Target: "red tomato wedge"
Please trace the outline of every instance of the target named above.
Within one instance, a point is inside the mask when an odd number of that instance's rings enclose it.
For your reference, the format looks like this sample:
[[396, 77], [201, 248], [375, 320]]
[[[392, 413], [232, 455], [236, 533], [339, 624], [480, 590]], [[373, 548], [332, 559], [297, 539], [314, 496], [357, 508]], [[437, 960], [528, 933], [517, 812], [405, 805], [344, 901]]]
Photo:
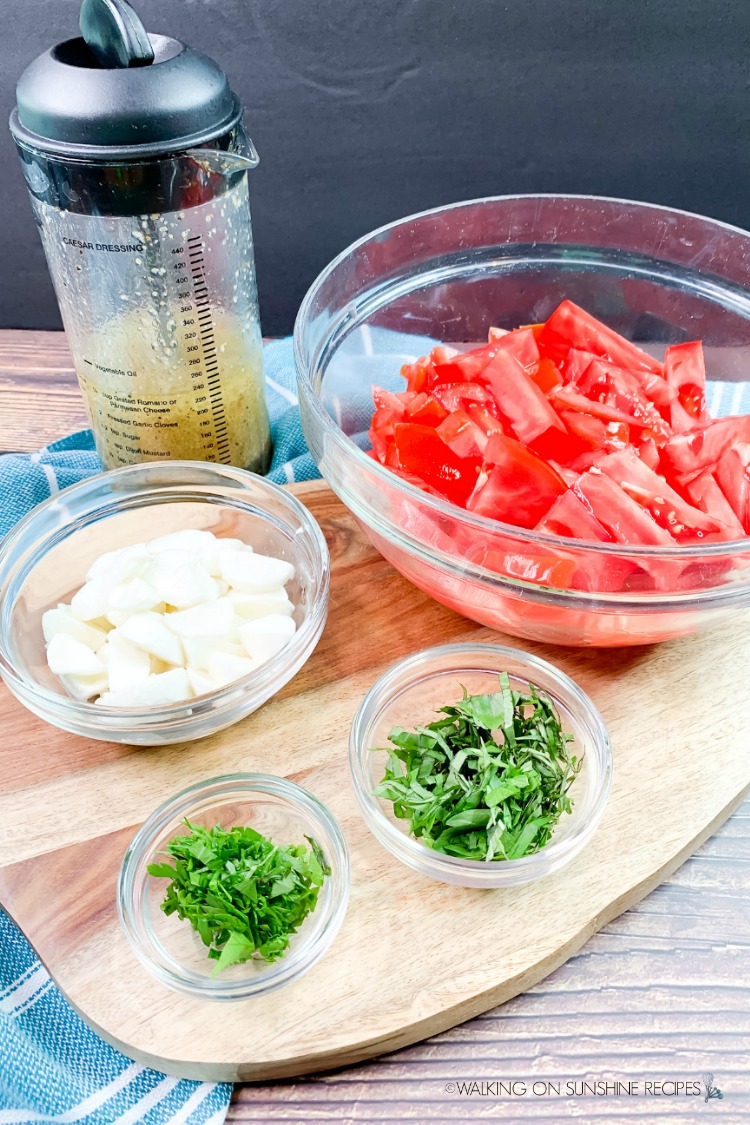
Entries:
[[495, 409], [494, 401], [488, 391], [477, 383], [470, 382], [439, 383], [432, 389], [432, 397], [436, 400], [449, 412], [457, 410], [465, 410], [468, 404], [476, 402], [486, 406], [491, 410]]
[[416, 423], [436, 427], [449, 415], [446, 408], [432, 396], [422, 392], [414, 397], [411, 403], [406, 407], [405, 420]]
[[702, 343], [697, 341], [667, 347], [665, 354], [664, 367], [666, 380], [674, 395], [671, 405], [671, 424], [676, 433], [694, 428], [696, 424], [709, 422], [710, 418], [705, 397], [706, 374]]
[[595, 469], [581, 475], [573, 490], [588, 508], [619, 543], [633, 545], [653, 545], [670, 546], [676, 543], [669, 531], [658, 524], [650, 514], [634, 500], [613, 480]]
[[656, 522], [666, 529], [678, 541], [699, 541], [712, 533], [721, 537], [727, 530], [726, 525], [720, 520], [691, 505], [660, 476], [646, 465], [632, 449], [626, 449], [609, 455], [597, 462], [597, 468], [619, 484], [628, 495], [649, 512]]
[[[400, 370], [401, 375], [406, 379], [408, 390], [418, 393], [424, 390], [428, 384], [429, 367], [430, 367], [429, 361], [426, 357], [423, 357], [410, 364], [403, 365]], [[379, 388], [375, 388], [374, 392]]]
[[745, 530], [719, 485], [713, 473], [709, 470], [705, 470], [683, 486], [685, 492], [694, 505], [703, 511], [712, 514], [721, 520], [726, 526], [730, 538], [738, 539], [745, 537]]
[[529, 369], [528, 372], [530, 377], [542, 392], [547, 393], [556, 387], [562, 385], [563, 381], [561, 373], [552, 361], [546, 358], [542, 358], [536, 366]]
[[689, 432], [675, 435], [664, 446], [663, 453], [667, 464], [676, 474], [686, 477], [698, 475], [703, 469], [712, 468], [716, 465], [726, 450], [733, 446], [750, 442], [750, 414], [720, 419], [701, 426]]
[[488, 344], [476, 349], [455, 355], [448, 361], [434, 364], [434, 376], [437, 381], [473, 381], [479, 377], [493, 358], [501, 352], [513, 357], [523, 368], [532, 367], [539, 362], [540, 354], [532, 329], [521, 329], [511, 332], [505, 333]]
[[502, 417], [507, 420], [517, 438], [521, 441], [529, 443], [551, 428], [565, 432], [565, 428], [548, 399], [513, 356], [505, 351], [499, 351], [479, 377], [482, 384], [487, 386], [499, 408]]
[[475, 488], [466, 505], [468, 510], [491, 518], [529, 528], [534, 527], [549, 509], [557, 497], [565, 491], [567, 486], [559, 474], [520, 442], [499, 434], [492, 434], [485, 449], [485, 462]]
[[578, 388], [588, 399], [613, 406], [636, 420], [638, 425], [652, 433], [655, 438], [668, 438], [671, 434], [670, 427], [653, 404], [648, 400], [637, 379], [632, 373], [600, 359], [593, 359], [578, 383]]
[[431, 427], [410, 423], [397, 423], [394, 427], [394, 444], [400, 469], [421, 479], [447, 499], [464, 506], [475, 488], [481, 463], [479, 459], [459, 457], [437, 434]]
[[456, 410], [445, 418], [436, 428], [436, 432], [440, 437], [459, 457], [482, 458], [489, 439], [487, 434], [463, 411]]
[[614, 542], [614, 538], [601, 522], [596, 517], [589, 506], [573, 491], [568, 488], [555, 502], [537, 526], [537, 530], [585, 540], [604, 542]]
[[630, 426], [637, 427], [640, 432], [645, 428], [645, 422], [622, 410], [603, 402], [591, 399], [580, 393], [572, 386], [568, 384], [553, 390], [550, 394], [550, 400], [557, 410], [569, 410], [597, 417], [606, 421], [619, 422]]
[[539, 336], [538, 344], [543, 355], [549, 353], [552, 358], [572, 348], [580, 349], [608, 359], [619, 367], [661, 374], [662, 370], [660, 363], [569, 300], [562, 302], [549, 318]]
[[[614, 542], [613, 536], [595, 516], [590, 509], [573, 490], [569, 490], [558, 499], [538, 526], [537, 530], [592, 542]], [[621, 590], [629, 576], [637, 571], [637, 566], [629, 560], [613, 555], [598, 557], [575, 558], [575, 565], [570, 584], [572, 588], [584, 590], [614, 591]]]
[[725, 451], [720, 459], [716, 468], [716, 478], [723, 493], [739, 521], [747, 531], [750, 526], [750, 444], [738, 444]]

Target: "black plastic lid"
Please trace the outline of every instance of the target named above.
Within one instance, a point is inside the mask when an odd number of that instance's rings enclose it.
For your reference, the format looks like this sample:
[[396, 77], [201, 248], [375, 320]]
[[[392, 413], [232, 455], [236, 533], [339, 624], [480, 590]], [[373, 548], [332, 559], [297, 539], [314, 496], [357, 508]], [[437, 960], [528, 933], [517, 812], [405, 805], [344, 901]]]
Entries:
[[222, 69], [206, 55], [165, 36], [147, 34], [134, 10], [123, 0], [83, 0], [81, 11], [81, 37], [58, 44], [34, 60], [23, 73], [17, 87], [17, 107], [11, 116], [10, 128], [18, 143], [52, 154], [96, 160], [133, 159], [188, 149], [212, 141], [234, 127], [241, 116], [241, 108]]

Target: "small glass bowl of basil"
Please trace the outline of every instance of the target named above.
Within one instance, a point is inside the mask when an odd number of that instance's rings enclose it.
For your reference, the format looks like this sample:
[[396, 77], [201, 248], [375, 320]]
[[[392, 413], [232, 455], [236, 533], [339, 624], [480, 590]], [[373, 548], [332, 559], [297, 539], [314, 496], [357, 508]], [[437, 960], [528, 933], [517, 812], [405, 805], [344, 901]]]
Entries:
[[515, 649], [489, 644], [454, 644], [426, 650], [396, 663], [374, 684], [359, 706], [350, 733], [350, 768], [357, 798], [367, 825], [377, 840], [402, 862], [425, 875], [444, 882], [485, 889], [518, 886], [551, 874], [572, 860], [590, 840], [604, 812], [612, 781], [612, 754], [607, 728], [595, 705], [573, 680], [544, 660]]
[[118, 883], [118, 912], [123, 930], [136, 956], [151, 974], [170, 988], [205, 999], [230, 1001], [259, 996], [300, 977], [323, 956], [341, 927], [348, 903], [350, 875], [347, 847], [339, 825], [327, 808], [309, 792], [286, 778], [250, 773], [215, 777], [184, 789], [155, 810], [139, 829], [124, 856]]

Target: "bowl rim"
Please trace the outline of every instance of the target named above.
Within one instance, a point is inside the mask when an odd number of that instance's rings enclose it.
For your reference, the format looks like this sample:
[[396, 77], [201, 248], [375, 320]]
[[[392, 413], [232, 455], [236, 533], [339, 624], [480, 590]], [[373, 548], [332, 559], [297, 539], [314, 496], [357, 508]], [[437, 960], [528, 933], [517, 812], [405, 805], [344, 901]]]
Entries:
[[[499, 875], [507, 873], [509, 881], [523, 876], [542, 877], [541, 867], [555, 869], [574, 857], [592, 835], [603, 815], [611, 790], [614, 768], [613, 754], [608, 729], [596, 705], [577, 683], [557, 666], [524, 650], [504, 645], [467, 642], [436, 646], [413, 653], [390, 666], [375, 682], [361, 701], [350, 728], [349, 747], [349, 765], [354, 790], [366, 823], [376, 837], [398, 858], [421, 871], [425, 862], [437, 872], [458, 876]], [[430, 848], [396, 826], [384, 812], [372, 791], [364, 764], [371, 747], [365, 745], [365, 728], [371, 726], [390, 703], [414, 684], [408, 674], [426, 662], [452, 657], [456, 665], [434, 672], [425, 668], [422, 680], [479, 669], [462, 666], [462, 661], [472, 656], [487, 657], [487, 662], [503, 672], [503, 660], [512, 659], [528, 668], [530, 684], [535, 670], [549, 676], [573, 699], [576, 711], [587, 720], [593, 732], [593, 749], [599, 770], [591, 803], [591, 813], [575, 833], [556, 843], [551, 841], [535, 853], [512, 860], [471, 860], [454, 857]], [[547, 694], [555, 701], [554, 695], [549, 689], [540, 688]]]
[[[200, 997], [217, 1000], [241, 1000], [266, 993], [300, 976], [324, 954], [338, 933], [347, 911], [351, 878], [351, 863], [345, 836], [338, 822], [325, 804], [308, 790], [289, 778], [263, 773], [239, 772], [206, 778], [182, 789], [157, 806], [136, 831], [128, 845], [119, 868], [116, 892], [117, 913], [120, 925], [135, 956], [150, 973], [168, 987]], [[318, 930], [270, 966], [262, 975], [221, 980], [221, 976], [211, 977], [208, 957], [205, 975], [191, 970], [182, 972], [176, 957], [163, 962], [151, 954], [157, 947], [150, 939], [148, 929], [143, 933], [143, 912], [135, 908], [137, 879], [144, 860], [148, 860], [157, 838], [175, 818], [188, 816], [190, 807], [203, 798], [237, 796], [251, 804], [253, 794], [270, 795], [295, 811], [300, 806], [324, 831], [331, 846], [327, 858], [331, 861], [330, 895], [326, 914]], [[179, 970], [170, 969], [168, 962], [174, 962]], [[146, 872], [144, 879], [154, 878]]]
[[[242, 483], [243, 478], [250, 478], [254, 485], [281, 497], [291, 513], [296, 516], [309, 539], [313, 550], [318, 589], [310, 610], [288, 644], [258, 669], [214, 691], [172, 704], [129, 707], [113, 707], [77, 700], [65, 694], [55, 692], [20, 674], [7, 651], [4, 629], [0, 626], [0, 672], [4, 679], [35, 699], [84, 722], [92, 718], [104, 720], [101, 725], [105, 732], [120, 720], [141, 733], [181, 720], [194, 722], [240, 699], [247, 689], [273, 692], [279, 672], [295, 654], [306, 650], [322, 629], [326, 617], [330, 582], [330, 556], [322, 530], [310, 511], [294, 494], [267, 478], [243, 469], [217, 463], [171, 460], [166, 462], [143, 462], [97, 473], [56, 492], [38, 504], [15, 525], [0, 542], [0, 623], [4, 612], [7, 595], [5, 569], [11, 564], [13, 548], [46, 512], [60, 503], [60, 499], [95, 491], [104, 481], [151, 472], [160, 468], [167, 471], [215, 471], [217, 475]], [[109, 508], [128, 497], [132, 501], [119, 510], [125, 511], [149, 506], [146, 499], [150, 490], [166, 487], [155, 483], [114, 497], [88, 513], [87, 520], [103, 508], [109, 509], [98, 520], [119, 512], [110, 512]], [[72, 525], [71, 536], [83, 526], [79, 516], [60, 525], [58, 532]], [[191, 487], [187, 479], [169, 487]], [[196, 486], [210, 492], [208, 484], [200, 484]], [[35, 560], [35, 565], [45, 557], [46, 551]], [[133, 727], [133, 721], [140, 717], [144, 720]]]
[[[293, 354], [298, 385], [304, 394], [305, 404], [330, 439], [348, 456], [406, 499], [422, 503], [436, 515], [449, 517], [474, 530], [520, 537], [530, 543], [553, 548], [567, 547], [607, 555], [690, 560], [714, 558], [750, 549], [750, 537], [686, 547], [680, 546], [631, 545], [602, 543], [527, 529], [472, 513], [442, 498], [417, 488], [372, 458], [344, 433], [323, 407], [314, 389], [303, 350], [302, 340], [316, 294], [330, 276], [351, 254], [367, 244], [408, 223], [453, 210], [480, 204], [539, 199], [618, 204], [671, 215], [680, 215], [701, 221], [750, 240], [750, 231], [697, 213], [642, 201], [587, 194], [534, 192], [515, 194], [486, 196], [463, 200], [413, 213], [379, 227], [349, 244], [320, 272], [306, 292], [295, 319], [293, 334]], [[464, 562], [483, 571], [468, 559]]]

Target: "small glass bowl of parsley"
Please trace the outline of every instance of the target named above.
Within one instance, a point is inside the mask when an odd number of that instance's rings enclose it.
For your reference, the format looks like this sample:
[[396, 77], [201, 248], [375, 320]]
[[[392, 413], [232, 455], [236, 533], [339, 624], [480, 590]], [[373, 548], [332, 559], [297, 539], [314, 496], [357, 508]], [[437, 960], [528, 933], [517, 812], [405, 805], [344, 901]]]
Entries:
[[612, 782], [612, 752], [606, 726], [594, 704], [572, 679], [544, 660], [513, 648], [484, 644], [454, 644], [426, 650], [396, 663], [376, 682], [361, 703], [350, 733], [350, 766], [356, 795], [367, 825], [377, 840], [403, 863], [432, 878], [462, 886], [490, 889], [522, 885], [552, 873], [573, 859], [591, 838], [603, 813]]
[[240, 1000], [260, 995], [298, 978], [320, 959], [337, 936], [347, 908], [350, 878], [347, 845], [336, 819], [316, 797], [292, 781], [275, 776], [249, 773], [220, 776], [188, 787], [157, 808], [137, 832], [124, 857], [118, 884], [118, 911], [122, 927], [135, 954], [151, 974], [170, 988], [209, 1000]]

